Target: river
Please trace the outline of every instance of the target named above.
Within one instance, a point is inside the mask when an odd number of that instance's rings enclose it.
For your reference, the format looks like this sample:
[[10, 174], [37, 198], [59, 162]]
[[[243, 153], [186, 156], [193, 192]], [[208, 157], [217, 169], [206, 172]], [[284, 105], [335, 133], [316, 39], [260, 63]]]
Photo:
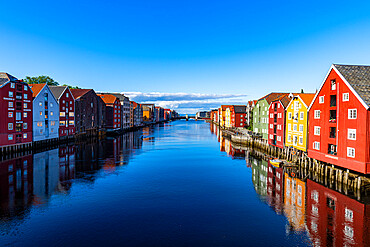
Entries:
[[202, 121], [176, 121], [150, 127], [115, 138], [108, 138], [102, 141], [61, 147], [11, 160], [0, 162], [0, 246], [7, 246], [294, 246], [369, 246], [370, 206], [308, 179], [302, 180], [288, 176], [282, 169], [273, 167], [267, 162], [251, 157], [247, 151], [233, 147], [227, 139], [223, 138], [216, 126]]

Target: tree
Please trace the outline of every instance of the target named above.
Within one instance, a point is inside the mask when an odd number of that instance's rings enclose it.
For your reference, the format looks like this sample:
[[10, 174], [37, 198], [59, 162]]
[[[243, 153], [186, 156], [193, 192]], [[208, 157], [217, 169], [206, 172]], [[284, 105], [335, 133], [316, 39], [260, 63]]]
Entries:
[[301, 89], [301, 93], [304, 93], [304, 91], [305, 90]]
[[42, 76], [33, 77], [27, 76], [26, 77], [24, 80], [27, 84], [40, 84], [45, 83], [51, 86], [58, 86], [59, 84], [58, 82], [54, 81], [51, 77], [42, 75]]
[[82, 89], [80, 87], [76, 86], [71, 86], [67, 84], [63, 84], [63, 86], [67, 86], [71, 89]]

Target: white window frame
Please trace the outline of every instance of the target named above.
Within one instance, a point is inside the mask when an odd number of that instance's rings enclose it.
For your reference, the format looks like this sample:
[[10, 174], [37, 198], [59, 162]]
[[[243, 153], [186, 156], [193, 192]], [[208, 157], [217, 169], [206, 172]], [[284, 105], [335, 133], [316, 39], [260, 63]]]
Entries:
[[348, 119], [357, 119], [357, 109], [348, 109]]
[[289, 112], [288, 115], [288, 120], [291, 120], [292, 118], [292, 112]]
[[342, 96], [342, 101], [344, 102], [349, 101], [349, 93], [343, 93]]
[[319, 126], [314, 126], [314, 135], [319, 136], [321, 135], [321, 127]]
[[303, 132], [304, 130], [304, 126], [305, 125], [301, 124], [299, 126], [299, 132]]
[[323, 104], [324, 102], [324, 96], [319, 96], [319, 104]]
[[313, 149], [318, 150], [320, 150], [320, 142], [315, 142], [317, 141], [313, 142]]
[[300, 112], [300, 120], [303, 120], [304, 118], [304, 112]]
[[320, 119], [321, 115], [321, 111], [319, 110], [315, 110], [314, 113], [314, 119]]
[[347, 147], [347, 157], [354, 158], [355, 158], [355, 148], [349, 147]]
[[292, 124], [288, 123], [288, 131], [291, 131], [292, 130], [291, 125]]
[[350, 140], [356, 140], [356, 129], [348, 129], [347, 132], [347, 139]]

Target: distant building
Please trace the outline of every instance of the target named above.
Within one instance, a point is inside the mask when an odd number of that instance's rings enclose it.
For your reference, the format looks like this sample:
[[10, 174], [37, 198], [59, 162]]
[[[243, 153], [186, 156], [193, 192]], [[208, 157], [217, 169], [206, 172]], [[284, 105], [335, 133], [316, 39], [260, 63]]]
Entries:
[[298, 94], [291, 94], [291, 100], [286, 109], [286, 138], [285, 145], [289, 147], [293, 147], [299, 150], [305, 151], [307, 150], [308, 128], [308, 108], [314, 98], [315, 94], [305, 94], [302, 93]]
[[285, 144], [285, 138], [286, 116], [286, 109], [289, 103], [290, 103], [291, 98], [290, 96], [285, 94], [281, 96], [275, 100], [271, 102], [269, 109], [269, 126], [268, 130], [269, 138], [268, 140], [270, 145], [276, 146], [280, 148], [284, 148]]
[[33, 115], [32, 91], [28, 84], [14, 77], [7, 73], [0, 73], [0, 142], [0, 146], [5, 146], [32, 142], [32, 113]]
[[272, 101], [283, 95], [288, 94], [286, 93], [271, 93], [259, 99], [256, 104], [253, 110], [253, 131], [261, 135], [263, 139], [268, 140], [268, 129], [269, 119], [268, 115], [269, 111], [269, 107]]
[[113, 95], [109, 94], [96, 94], [104, 101], [106, 109], [105, 126], [105, 127], [107, 131], [112, 131], [121, 129], [121, 112], [122, 112], [121, 108], [121, 104], [118, 98]]
[[233, 105], [231, 106], [226, 108], [225, 119], [225, 127], [230, 128], [242, 128], [245, 126], [246, 110], [246, 106], [242, 105]]
[[59, 137], [64, 137], [75, 134], [75, 116], [74, 112], [75, 108], [75, 100], [68, 86], [49, 86], [50, 89], [54, 96], [58, 101], [59, 109]]
[[208, 111], [200, 111], [202, 112], [197, 112], [196, 115], [197, 118], [210, 118], [210, 113], [212, 112]]
[[131, 101], [133, 108], [133, 127], [139, 127], [143, 125], [143, 113], [141, 104], [139, 104], [133, 101]]
[[253, 110], [257, 102], [257, 100], [250, 100], [252, 101], [248, 101], [248, 103], [246, 107], [246, 127], [249, 127], [253, 125]]
[[142, 105], [143, 117], [143, 122], [147, 122], [145, 123], [151, 122], [155, 122], [155, 105], [153, 104], [140, 104]]
[[130, 126], [130, 98], [121, 93], [103, 93], [99, 92], [98, 94], [105, 95], [105, 94], [112, 95], [118, 98], [120, 102], [121, 106], [121, 109], [122, 113], [120, 117], [121, 117], [121, 125], [120, 125], [123, 130], [128, 129]]
[[57, 100], [54, 96], [47, 84], [29, 84], [33, 92], [33, 141], [38, 141], [57, 138], [59, 137], [59, 105]]
[[106, 107], [104, 101], [97, 95], [93, 89], [70, 89], [71, 92], [75, 99], [75, 103], [76, 133], [79, 134], [92, 134], [93, 131], [98, 131], [104, 129], [105, 115]]

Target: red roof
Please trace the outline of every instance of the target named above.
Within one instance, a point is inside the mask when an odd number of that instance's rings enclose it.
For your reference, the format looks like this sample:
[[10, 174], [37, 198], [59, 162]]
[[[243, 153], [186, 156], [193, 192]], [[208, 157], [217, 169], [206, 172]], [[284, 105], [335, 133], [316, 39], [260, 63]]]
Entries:
[[292, 94], [295, 96], [299, 96], [302, 100], [307, 106], [308, 107], [309, 107], [315, 95], [314, 93], [301, 93], [297, 94]]
[[46, 84], [47, 83], [44, 83], [40, 84], [29, 84], [29, 86], [32, 90], [33, 94], [33, 98], [35, 98], [44, 87]]
[[101, 97], [105, 104], [114, 104], [116, 100], [120, 100], [118, 98], [113, 95], [109, 94], [96, 94]]
[[71, 92], [74, 98], [77, 99], [82, 96], [88, 92], [92, 90], [93, 89], [70, 89]]

